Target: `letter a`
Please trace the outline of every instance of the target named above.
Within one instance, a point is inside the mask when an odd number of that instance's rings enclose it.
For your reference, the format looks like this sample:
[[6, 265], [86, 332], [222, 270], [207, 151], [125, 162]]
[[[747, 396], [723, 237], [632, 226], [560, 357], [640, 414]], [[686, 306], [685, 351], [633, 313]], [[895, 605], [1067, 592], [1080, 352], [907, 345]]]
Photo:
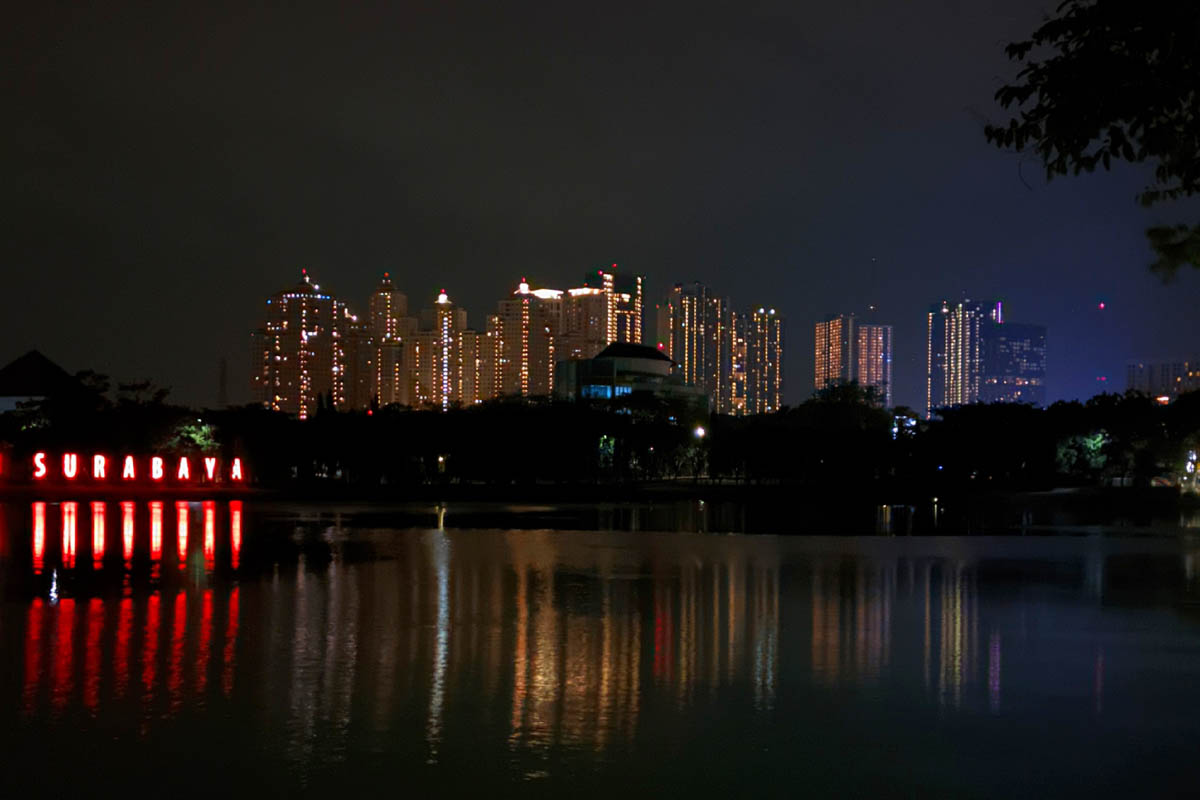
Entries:
[[190, 479], [190, 473], [188, 461], [186, 457], [181, 457], [180, 460], [178, 469], [177, 478], [181, 480], [186, 480]]
[[231, 474], [231, 480], [239, 480], [237, 481], [243, 480], [242, 467], [240, 458], [234, 458], [232, 463]]
[[122, 479], [135, 479], [135, 468], [133, 456], [126, 456], [124, 462], [122, 475]]

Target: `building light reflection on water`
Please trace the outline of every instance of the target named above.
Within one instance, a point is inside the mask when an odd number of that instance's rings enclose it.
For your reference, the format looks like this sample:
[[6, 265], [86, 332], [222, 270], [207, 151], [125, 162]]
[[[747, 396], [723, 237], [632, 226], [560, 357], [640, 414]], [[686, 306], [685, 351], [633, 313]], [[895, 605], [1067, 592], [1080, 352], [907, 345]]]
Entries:
[[[1021, 672], [1010, 661], [1023, 645], [981, 601], [978, 563], [949, 553], [921, 557], [883, 553], [831, 556], [817, 548], [797, 554], [772, 537], [680, 537], [659, 548], [631, 534], [561, 534], [545, 531], [403, 531], [344, 528], [324, 514], [298, 524], [286, 547], [264, 558], [258, 547], [242, 572], [243, 504], [198, 503], [203, 536], [188, 538], [189, 506], [176, 505], [181, 561], [203, 554], [204, 570], [154, 572], [161, 555], [162, 503], [121, 503], [121, 559], [101, 542], [107, 506], [92, 504], [92, 538], [69, 544], [75, 513], [68, 504], [35, 503], [23, 512], [34, 572], [43, 587], [55, 572], [63, 596], [53, 605], [42, 590], [24, 609], [19, 707], [29, 716], [134, 707], [145, 732], [189, 709], [227, 700], [253, 709], [264, 740], [283, 743], [286, 759], [300, 768], [343, 755], [365, 731], [392, 748], [397, 730], [422, 743], [426, 762], [449, 764], [471, 726], [481, 725], [535, 778], [540, 760], [562, 748], [601, 755], [628, 746], [647, 730], [645, 716], [665, 707], [706, 711], [717, 696], [732, 698], [749, 714], [770, 715], [815, 693], [861, 688], [876, 692], [907, 678], [932, 708], [1008, 712], [1007, 683]], [[1104, 652], [1095, 647], [1082, 658], [1090, 711], [1103, 712]], [[121, 580], [121, 592], [86, 594], [80, 575]], [[1093, 599], [1087, 556], [1079, 559], [1077, 594], [1081, 602]], [[63, 546], [46, 542], [45, 529], [62, 525]], [[1181, 576], [1193, 553], [1178, 560]], [[21, 549], [22, 570], [32, 563]]]

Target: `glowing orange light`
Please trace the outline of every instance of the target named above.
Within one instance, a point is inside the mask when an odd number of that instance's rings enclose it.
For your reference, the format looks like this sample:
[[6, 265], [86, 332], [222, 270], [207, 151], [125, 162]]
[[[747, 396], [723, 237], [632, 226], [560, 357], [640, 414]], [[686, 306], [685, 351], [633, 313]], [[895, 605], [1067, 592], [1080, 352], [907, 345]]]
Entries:
[[160, 560], [162, 552], [163, 508], [161, 501], [154, 501], [150, 503], [151, 527], [151, 554], [152, 560]]
[[233, 569], [238, 569], [240, 560], [240, 552], [242, 540], [242, 501], [230, 501], [231, 561]]
[[179, 463], [177, 475], [177, 479], [182, 480], [190, 479], [190, 471], [188, 461], [186, 457], [181, 457]]
[[134, 503], [129, 501], [125, 501], [121, 503], [122, 515], [122, 546], [123, 558], [127, 567], [131, 561], [133, 548], [134, 530]]
[[78, 459], [77, 454], [71, 453], [67, 453], [63, 455], [63, 473], [66, 478], [73, 479], [76, 477], [78, 470]]
[[217, 461], [217, 459], [212, 457], [205, 457], [204, 462], [207, 480], [214, 480]]
[[76, 526], [77, 502], [64, 502], [62, 506], [62, 529], [63, 543], [62, 547], [63, 567], [70, 569], [74, 568], [76, 557]]
[[45, 542], [45, 513], [46, 503], [36, 501], [33, 505], [33, 563], [35, 574], [41, 574], [44, 564]]
[[122, 474], [122, 479], [135, 479], [135, 470], [134, 461], [132, 456], [126, 456], [124, 462]]
[[92, 472], [95, 479], [106, 479], [106, 458], [102, 455], [93, 455], [93, 467]]
[[151, 478], [156, 481], [161, 480], [164, 476], [164, 466], [163, 459], [160, 457], [156, 456], [151, 458]]
[[211, 570], [215, 563], [215, 503], [207, 500], [203, 505], [203, 520], [204, 532], [203, 549], [206, 568]]
[[233, 460], [231, 472], [231, 480], [237, 480], [239, 481], [243, 479], [242, 466], [240, 458], [234, 458]]
[[176, 503], [177, 515], [177, 526], [178, 554], [181, 568], [185, 565], [186, 560], [188, 529], [188, 506], [186, 502], [180, 501]]
[[106, 504], [102, 502], [93, 502], [91, 506], [92, 510], [92, 543], [94, 568], [99, 569], [102, 565], [105, 547], [105, 526]]
[[34, 468], [33, 477], [39, 479], [44, 477], [47, 473], [47, 469], [45, 464], [46, 454], [43, 452], [36, 452], [33, 458]]

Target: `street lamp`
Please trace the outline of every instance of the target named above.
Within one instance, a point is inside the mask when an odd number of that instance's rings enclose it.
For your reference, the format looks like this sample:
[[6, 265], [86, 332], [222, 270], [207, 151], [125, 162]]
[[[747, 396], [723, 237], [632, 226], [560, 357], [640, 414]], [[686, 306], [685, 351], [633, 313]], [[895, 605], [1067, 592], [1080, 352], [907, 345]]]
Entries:
[[694, 434], [697, 439], [702, 439], [706, 436], [706, 431], [704, 427], [697, 425], [694, 430]]

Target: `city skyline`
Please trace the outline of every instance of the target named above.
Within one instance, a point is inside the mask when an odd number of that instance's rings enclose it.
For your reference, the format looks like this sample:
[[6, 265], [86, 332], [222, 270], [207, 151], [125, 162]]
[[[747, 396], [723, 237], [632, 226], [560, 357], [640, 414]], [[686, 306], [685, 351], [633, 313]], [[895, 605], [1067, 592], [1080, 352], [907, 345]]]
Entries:
[[[480, 26], [464, 26], [444, 7], [413, 20], [394, 9], [294, 10], [285, 27], [265, 11], [228, 24], [165, 7], [152, 14], [112, 5], [103, 13], [23, 6], [12, 27], [13, 85], [41, 88], [7, 94], [16, 124], [4, 131], [10, 179], [4, 193], [11, 234], [0, 245], [11, 295], [20, 298], [3, 322], [9, 359], [36, 347], [72, 371], [87, 368], [170, 386], [177, 401], [206, 406], [218, 398], [220, 360], [239, 366], [249, 357], [244, 332], [282, 273], [303, 265], [332, 287], [370, 287], [385, 270], [412, 296], [429, 297], [445, 286], [466, 309], [488, 308], [522, 274], [535, 285], [571, 285], [583, 265], [617, 263], [646, 277], [646, 298], [657, 298], [679, 280], [720, 286], [738, 309], [768, 300], [788, 312], [787, 339], [802, 343], [807, 326], [831, 310], [876, 307], [895, 325], [895, 403], [919, 407], [924, 398], [922, 309], [931, 296], [1001, 296], [1019, 317], [1049, 323], [1047, 399], [1080, 398], [1121, 383], [1127, 361], [1172, 356], [1191, 328], [1198, 275], [1184, 272], [1168, 287], [1150, 272], [1144, 228], [1188, 215], [1189, 204], [1145, 210], [1129, 201], [1149, 180], [1138, 166], [1046, 184], [1036, 168], [984, 141], [982, 123], [1003, 117], [990, 98], [1010, 67], [999, 43], [1020, 39], [1043, 17], [1042, 3], [1022, 2], [950, 13], [936, 4], [804, 10], [755, 4], [732, 12], [701, 4], [682, 15], [611, 9], [602, 21], [576, 26], [526, 8], [478, 10]], [[812, 375], [811, 348], [797, 345], [786, 353], [788, 375]], [[230, 402], [250, 400], [242, 381], [230, 380]], [[808, 387], [794, 379], [784, 401], [803, 401]]]

